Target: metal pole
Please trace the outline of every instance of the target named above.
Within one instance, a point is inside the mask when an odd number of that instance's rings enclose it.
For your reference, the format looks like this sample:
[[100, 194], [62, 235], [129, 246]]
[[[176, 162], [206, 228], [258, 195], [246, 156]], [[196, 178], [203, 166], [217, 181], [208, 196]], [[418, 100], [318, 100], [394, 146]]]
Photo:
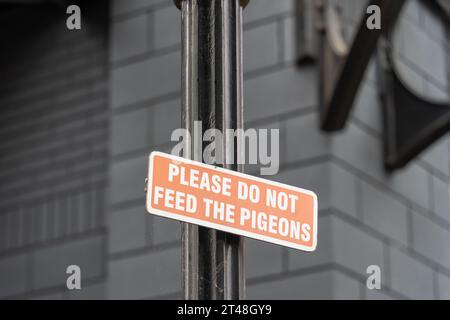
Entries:
[[[184, 157], [200, 160], [204, 145], [197, 145], [194, 135], [194, 121], [202, 121], [202, 133], [211, 128], [222, 130], [223, 135], [222, 146], [223, 168], [242, 171], [242, 166], [237, 164], [238, 150], [236, 137], [228, 139], [225, 130], [243, 128], [242, 67], [242, 10], [249, 0], [174, 0], [182, 13], [182, 89], [183, 125], [190, 131], [192, 139], [187, 142], [187, 153]], [[182, 228], [182, 256], [183, 290], [185, 299], [244, 299], [245, 287], [243, 265], [243, 239], [238, 236], [202, 227], [184, 224]]]

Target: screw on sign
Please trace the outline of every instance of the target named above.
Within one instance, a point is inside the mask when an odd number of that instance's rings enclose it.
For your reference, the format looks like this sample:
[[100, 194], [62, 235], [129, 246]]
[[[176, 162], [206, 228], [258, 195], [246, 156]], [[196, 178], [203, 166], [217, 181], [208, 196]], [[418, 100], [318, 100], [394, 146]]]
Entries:
[[317, 197], [314, 192], [291, 186], [255, 177], [237, 172], [158, 152], [152, 152], [149, 161], [149, 166], [147, 196], [147, 211], [152, 214], [252, 238], [306, 251], [314, 251], [317, 243]]

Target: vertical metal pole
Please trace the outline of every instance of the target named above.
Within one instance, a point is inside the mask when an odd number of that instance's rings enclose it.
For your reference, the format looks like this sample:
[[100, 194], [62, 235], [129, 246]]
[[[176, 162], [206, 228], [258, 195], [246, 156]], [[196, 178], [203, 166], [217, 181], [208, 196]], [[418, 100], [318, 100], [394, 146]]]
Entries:
[[[182, 125], [191, 133], [185, 138], [186, 145], [184, 149], [186, 153], [184, 157], [191, 159], [198, 159], [198, 155], [202, 153], [192, 138], [194, 134], [194, 121], [198, 119], [197, 86], [197, 70], [196, 66], [197, 54], [197, 22], [198, 18], [197, 13], [197, 4], [192, 1], [181, 1], [182, 23], [182, 100]], [[182, 223], [182, 282], [184, 299], [196, 300], [199, 298], [198, 293], [198, 227], [192, 224]]]
[[[225, 134], [226, 129], [243, 129], [242, 66], [242, 10], [249, 0], [174, 0], [182, 12], [182, 89], [183, 125], [191, 132], [191, 139], [187, 141], [187, 153], [185, 157], [200, 160], [204, 145], [199, 145], [195, 140], [195, 121], [202, 121], [201, 133], [211, 128], [220, 129], [223, 134], [223, 168], [242, 171], [242, 166], [237, 164], [238, 150], [236, 136], [230, 137]], [[238, 236], [202, 227], [184, 224], [182, 228], [182, 256], [183, 290], [185, 299], [244, 299], [245, 287], [243, 265], [243, 239]]]

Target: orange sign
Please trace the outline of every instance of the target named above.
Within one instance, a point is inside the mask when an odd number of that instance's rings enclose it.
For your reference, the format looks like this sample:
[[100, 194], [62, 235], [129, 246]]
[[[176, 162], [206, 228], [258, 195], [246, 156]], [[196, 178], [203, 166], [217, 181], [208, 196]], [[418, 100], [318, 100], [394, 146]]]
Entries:
[[259, 178], [233, 171], [158, 152], [152, 152], [150, 156], [148, 177], [147, 210], [152, 214], [219, 230], [281, 245], [306, 251], [314, 251], [317, 243], [317, 196], [311, 191]]

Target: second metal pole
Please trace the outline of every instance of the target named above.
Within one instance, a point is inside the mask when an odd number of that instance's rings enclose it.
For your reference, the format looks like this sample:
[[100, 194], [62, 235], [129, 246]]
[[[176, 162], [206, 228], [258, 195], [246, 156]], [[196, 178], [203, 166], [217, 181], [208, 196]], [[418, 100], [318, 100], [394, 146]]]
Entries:
[[[222, 141], [215, 144], [222, 147], [222, 162], [216, 163], [228, 169], [242, 171], [242, 166], [237, 164], [238, 155], [237, 136], [227, 137], [226, 129], [243, 129], [242, 66], [242, 9], [248, 1], [238, 0], [180, 0], [176, 2], [182, 12], [182, 86], [183, 124], [191, 133], [191, 140], [187, 141], [186, 157], [197, 160], [201, 160], [202, 151], [206, 145], [197, 145], [194, 135], [195, 121], [202, 121], [201, 133], [213, 128], [222, 131]], [[182, 248], [183, 290], [185, 299], [243, 299], [245, 295], [245, 279], [243, 267], [243, 241], [241, 237], [207, 228], [184, 224], [182, 232]]]

